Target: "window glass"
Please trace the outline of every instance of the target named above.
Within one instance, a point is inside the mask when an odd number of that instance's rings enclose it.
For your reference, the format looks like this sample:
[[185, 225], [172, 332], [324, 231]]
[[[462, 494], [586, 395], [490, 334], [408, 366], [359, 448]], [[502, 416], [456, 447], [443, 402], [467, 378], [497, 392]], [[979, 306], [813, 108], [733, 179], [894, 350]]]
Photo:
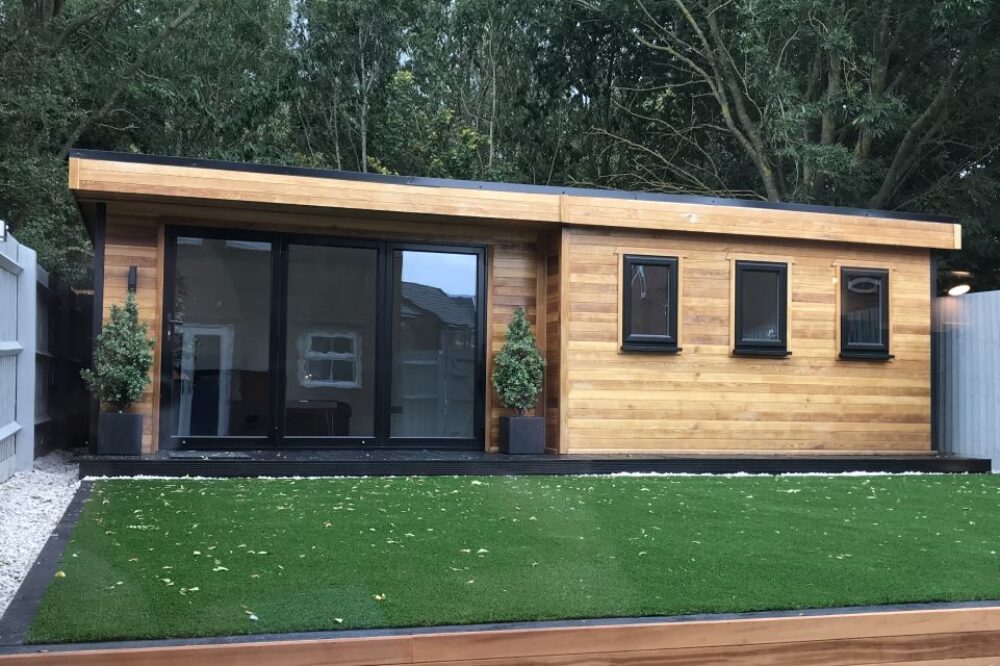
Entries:
[[744, 274], [741, 297], [743, 329], [740, 338], [745, 341], [779, 341], [781, 321], [780, 292], [779, 284], [780, 276], [777, 272], [771, 271], [747, 270]]
[[477, 359], [480, 353], [476, 345], [479, 314], [479, 305], [476, 301], [478, 282], [478, 258], [475, 254], [397, 250], [392, 255], [392, 352], [390, 433], [392, 437], [470, 438], [474, 435], [477, 384]]
[[847, 275], [842, 306], [844, 317], [844, 335], [846, 344], [864, 343], [882, 345], [882, 323], [881, 294], [883, 287], [883, 280], [878, 277], [863, 275]]
[[287, 321], [285, 404], [285, 430], [287, 435], [316, 437], [373, 436], [375, 431], [375, 416], [377, 251], [373, 248], [290, 244], [288, 258]]
[[173, 391], [176, 400], [173, 434], [179, 436], [264, 436], [268, 434], [269, 412], [268, 352], [270, 340], [271, 243], [192, 237], [178, 237], [176, 247], [176, 270], [174, 282]]
[[670, 308], [671, 270], [667, 265], [644, 264], [634, 263], [632, 267], [630, 282], [631, 293], [630, 330], [632, 334], [647, 335], [668, 336], [672, 335], [670, 324]]

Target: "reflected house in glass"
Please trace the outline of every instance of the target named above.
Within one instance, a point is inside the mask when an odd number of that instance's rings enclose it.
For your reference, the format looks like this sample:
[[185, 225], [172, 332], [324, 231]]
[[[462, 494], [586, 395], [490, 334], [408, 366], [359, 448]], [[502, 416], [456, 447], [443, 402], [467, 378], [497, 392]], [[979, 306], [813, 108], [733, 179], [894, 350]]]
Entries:
[[547, 363], [544, 390], [533, 412], [546, 420], [547, 450], [563, 453], [919, 453], [931, 451], [930, 321], [934, 274], [932, 253], [959, 248], [961, 230], [953, 219], [912, 214], [627, 192], [414, 178], [91, 151], [72, 151], [69, 183], [95, 245], [95, 309], [100, 315], [125, 298], [128, 266], [137, 266], [139, 309], [158, 336], [153, 384], [134, 408], [145, 415], [144, 450], [383, 448], [496, 450], [498, 419], [507, 413], [488, 389], [490, 367], [515, 308], [524, 307]]

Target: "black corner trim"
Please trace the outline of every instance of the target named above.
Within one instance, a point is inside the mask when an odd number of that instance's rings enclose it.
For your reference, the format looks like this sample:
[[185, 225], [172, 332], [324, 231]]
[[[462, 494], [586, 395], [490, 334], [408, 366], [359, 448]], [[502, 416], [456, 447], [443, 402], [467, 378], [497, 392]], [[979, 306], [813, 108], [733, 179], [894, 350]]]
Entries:
[[732, 350], [732, 354], [736, 356], [758, 357], [781, 358], [785, 358], [791, 356], [793, 352], [786, 350], [756, 348], [736, 348]]
[[153, 164], [259, 173], [326, 178], [378, 183], [514, 192], [684, 203], [696, 205], [739, 207], [770, 210], [785, 210], [823, 214], [838, 214], [865, 217], [956, 224], [958, 217], [934, 214], [876, 210], [794, 203], [772, 202], [757, 200], [670, 194], [609, 189], [555, 186], [376, 174], [307, 167], [287, 166], [196, 158], [82, 149], [74, 148], [69, 153], [70, 157], [98, 160]]
[[888, 361], [892, 360], [896, 357], [892, 354], [878, 353], [850, 352], [842, 352], [838, 355], [840, 360], [860, 361]]
[[623, 343], [620, 348], [621, 351], [628, 352], [657, 353], [671, 355], [678, 354], [684, 350], [680, 347], [663, 345], [635, 343]]

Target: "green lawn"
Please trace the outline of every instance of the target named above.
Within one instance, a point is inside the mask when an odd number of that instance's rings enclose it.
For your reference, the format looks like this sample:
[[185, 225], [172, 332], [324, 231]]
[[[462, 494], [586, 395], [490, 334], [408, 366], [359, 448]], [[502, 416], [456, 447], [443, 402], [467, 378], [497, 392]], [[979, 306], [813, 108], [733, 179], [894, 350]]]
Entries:
[[294, 480], [119, 480], [98, 482], [74, 534], [30, 632], [30, 642], [128, 639], [613, 616], [638, 616], [1000, 598], [1000, 477], [943, 475], [858, 477], [436, 477]]

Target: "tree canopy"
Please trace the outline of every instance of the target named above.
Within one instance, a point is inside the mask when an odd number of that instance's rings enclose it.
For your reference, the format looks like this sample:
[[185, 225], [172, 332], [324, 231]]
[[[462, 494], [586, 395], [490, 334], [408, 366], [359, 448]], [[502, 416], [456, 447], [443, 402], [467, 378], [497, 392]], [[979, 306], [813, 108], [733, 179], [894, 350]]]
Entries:
[[954, 214], [966, 225], [964, 252], [950, 259], [951, 266], [975, 270], [983, 286], [1000, 286], [1000, 29], [1000, 4], [989, 0], [494, 0], [397, 0], [386, 4], [351, 0], [76, 0], [0, 0], [0, 217], [9, 220], [21, 240], [37, 248], [46, 266], [76, 282], [86, 282], [90, 249], [66, 185], [66, 155], [71, 146], [429, 176], [608, 187]]

